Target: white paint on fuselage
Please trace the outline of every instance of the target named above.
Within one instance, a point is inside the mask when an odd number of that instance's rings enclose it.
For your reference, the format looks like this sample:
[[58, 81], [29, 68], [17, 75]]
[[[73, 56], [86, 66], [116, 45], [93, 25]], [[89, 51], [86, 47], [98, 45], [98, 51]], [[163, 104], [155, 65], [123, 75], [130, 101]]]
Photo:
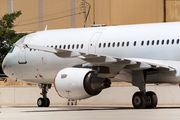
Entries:
[[16, 46], [13, 52], [14, 53], [9, 53], [5, 59], [5, 62], [7, 58], [8, 59], [7, 62], [9, 63], [5, 63], [3, 64], [8, 64], [7, 69], [3, 71], [7, 74], [7, 75], [14, 79], [16, 79], [20, 81], [30, 82], [37, 83], [52, 83], [54, 82], [54, 78], [57, 72], [60, 70], [69, 66], [69, 67], [85, 62], [80, 59], [74, 58], [70, 59], [66, 58], [60, 58], [55, 55], [55, 54], [43, 52], [41, 51], [33, 51], [35, 50], [30, 51], [30, 50], [26, 48], [26, 56], [27, 64], [19, 64], [18, 61], [18, 56], [19, 48], [17, 47]]
[[[163, 64], [169, 65], [177, 70], [176, 77], [180, 75], [180, 50], [180, 42], [178, 45], [176, 42], [180, 37], [180, 30], [178, 29], [180, 25], [179, 21], [174, 23], [168, 23], [148, 24], [136, 25], [114, 26], [110, 27], [90, 28], [67, 29], [57, 30], [51, 30], [39, 32], [29, 35], [30, 37], [24, 41], [25, 43], [43, 46], [55, 47], [57, 44], [57, 49], [61, 45], [63, 50], [64, 45], [66, 45], [66, 50], [69, 44], [70, 48], [69, 50], [86, 53], [88, 54], [90, 47], [90, 43], [92, 36], [96, 33], [102, 33], [97, 41], [95, 53], [94, 52], [90, 53], [91, 54], [109, 56], [117, 58], [143, 58], [156, 60]], [[26, 56], [27, 64], [18, 64], [18, 53], [20, 49], [17, 46], [12, 53], [9, 53], [5, 59], [4, 65], [7, 61], [9, 65], [5, 73], [9, 76], [13, 77], [18, 80], [22, 80], [27, 82], [48, 83], [52, 83], [56, 73], [60, 70], [64, 68], [73, 66], [79, 64], [84, 63], [84, 61], [78, 58], [58, 58], [55, 54], [46, 52], [30, 50], [26, 48]], [[120, 47], [116, 47], [118, 42], [120, 42]], [[176, 78], [175, 82], [178, 82], [180, 78]], [[141, 42], [144, 41], [144, 45], [142, 47]], [[104, 43], [106, 43], [106, 47], [102, 47]], [[75, 45], [75, 49], [72, 49], [72, 45]], [[159, 44], [157, 46], [157, 40], [159, 40]], [[162, 46], [162, 40], [164, 40], [164, 44]], [[167, 40], [169, 40], [169, 44], [166, 44]], [[150, 41], [149, 45], [147, 45], [147, 41]], [[99, 43], [101, 43], [101, 48], [99, 48]], [[76, 45], [80, 45], [77, 50]], [[158, 79], [163, 81], [163, 77]], [[174, 44], [171, 43], [174, 38]], [[151, 44], [154, 39], [154, 45]], [[136, 40], [136, 46], [133, 45]], [[108, 46], [109, 42], [111, 44], [109, 48]], [[124, 42], [124, 46], [122, 46], [122, 42]], [[129, 42], [129, 46], [127, 46], [127, 42]], [[83, 48], [79, 47], [83, 44]], [[113, 43], [116, 45], [113, 47]], [[158, 77], [156, 75], [156, 80]], [[155, 81], [158, 82], [158, 80]]]

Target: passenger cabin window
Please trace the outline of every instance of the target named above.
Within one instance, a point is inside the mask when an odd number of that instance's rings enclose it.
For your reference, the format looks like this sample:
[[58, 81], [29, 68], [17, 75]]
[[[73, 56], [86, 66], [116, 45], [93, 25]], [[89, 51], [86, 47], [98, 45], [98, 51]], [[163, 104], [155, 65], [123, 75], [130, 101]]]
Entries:
[[106, 43], [104, 43], [103, 47], [105, 48], [106, 47]]
[[118, 48], [120, 46], [120, 42], [118, 42], [117, 45]]
[[61, 45], [59, 47], [61, 50]]
[[154, 39], [152, 42], [152, 45], [154, 45]]
[[73, 43], [72, 48], [73, 50], [75, 45]]
[[164, 44], [164, 40], [162, 40], [162, 46]]
[[134, 41], [134, 46], [136, 46], [136, 41]]
[[177, 39], [177, 44], [179, 44], [179, 39]]
[[124, 46], [124, 42], [122, 42], [122, 48]]
[[65, 44], [63, 48], [66, 49], [66, 45]]
[[81, 44], [81, 49], [83, 49], [83, 44]]
[[[79, 44], [77, 44], [76, 48], [78, 49], [79, 48]], [[92, 46], [92, 45], [91, 44], [91, 46]]]
[[108, 47], [110, 47], [110, 43], [108, 43]]
[[172, 44], [174, 44], [174, 38], [172, 41]]
[[129, 42], [128, 43], [127, 41], [126, 46], [129, 46]]
[[115, 42], [113, 42], [113, 48], [115, 46]]
[[147, 41], [147, 45], [149, 45], [149, 41]]
[[169, 44], [169, 40], [167, 40], [167, 46]]
[[99, 48], [101, 48], [101, 43], [99, 43]]
[[142, 41], [141, 43], [142, 47], [144, 45], [144, 41]]
[[55, 49], [57, 49], [57, 45], [56, 44]]
[[159, 40], [157, 40], [157, 45], [159, 45]]
[[68, 45], [68, 49], [70, 49], [70, 45]]

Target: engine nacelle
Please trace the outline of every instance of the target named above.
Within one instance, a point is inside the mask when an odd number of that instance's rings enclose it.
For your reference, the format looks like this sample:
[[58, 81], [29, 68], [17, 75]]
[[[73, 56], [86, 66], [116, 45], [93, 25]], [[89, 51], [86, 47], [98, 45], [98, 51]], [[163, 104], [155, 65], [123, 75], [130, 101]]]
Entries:
[[84, 68], [66, 68], [58, 72], [54, 80], [54, 82], [55, 88], [58, 94], [62, 97], [73, 100], [78, 100], [88, 98], [95, 95], [99, 94], [102, 90], [102, 89], [110, 87], [111, 83], [109, 79], [97, 77], [96, 73], [95, 75], [92, 69]]

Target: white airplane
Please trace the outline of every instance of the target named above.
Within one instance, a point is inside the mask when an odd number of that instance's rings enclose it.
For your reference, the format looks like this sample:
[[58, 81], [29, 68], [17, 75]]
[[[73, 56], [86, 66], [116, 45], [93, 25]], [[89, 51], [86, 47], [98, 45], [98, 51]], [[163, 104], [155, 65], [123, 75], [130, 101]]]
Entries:
[[49, 107], [50, 101], [47, 97], [47, 90], [50, 89], [52, 84], [54, 83], [55, 88], [60, 97], [66, 98], [72, 100], [79, 100], [88, 98], [99, 94], [104, 89], [110, 87], [111, 82], [123, 82], [121, 81], [132, 83], [132, 85], [138, 87], [140, 91], [135, 93], [132, 98], [132, 103], [135, 109], [152, 108], [156, 107], [158, 100], [156, 94], [151, 91], [146, 92], [146, 83], [155, 84], [168, 83], [173, 84], [180, 83], [180, 26], [180, 22], [175, 22], [171, 23], [160, 23], [150, 24], [128, 25], [105, 27], [82, 28], [72, 29], [48, 30], [39, 32], [28, 35], [16, 42], [5, 58], [3, 62], [2, 68], [6, 75], [15, 80], [33, 83], [39, 83], [39, 86], [42, 90], [42, 96], [44, 97], [38, 99], [37, 104], [40, 107]]

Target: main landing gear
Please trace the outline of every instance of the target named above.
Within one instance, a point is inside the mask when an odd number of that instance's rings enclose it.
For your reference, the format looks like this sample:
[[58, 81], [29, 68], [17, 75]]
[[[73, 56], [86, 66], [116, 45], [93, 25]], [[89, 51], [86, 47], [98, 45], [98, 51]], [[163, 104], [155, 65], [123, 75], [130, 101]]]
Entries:
[[49, 107], [50, 103], [49, 97], [48, 99], [47, 97], [47, 93], [48, 89], [50, 89], [52, 85], [53, 84], [44, 84], [40, 83], [42, 84], [38, 84], [39, 88], [42, 89], [42, 93], [39, 93], [44, 97], [39, 98], [37, 101], [37, 103], [38, 107]]
[[138, 109], [151, 108], [155, 108], [157, 104], [158, 100], [156, 94], [153, 92], [152, 91], [146, 92], [146, 88], [145, 84], [146, 78], [146, 72], [144, 71], [133, 71], [133, 77], [132, 82], [133, 86], [137, 86], [140, 90], [140, 92], [136, 92], [133, 96], [132, 99], [132, 103], [134, 107], [134, 108]]
[[157, 104], [157, 97], [155, 93], [151, 91], [145, 93], [141, 92], [136, 92], [133, 96], [132, 101], [132, 105], [133, 103], [134, 108], [138, 109], [151, 108], [155, 108]]

